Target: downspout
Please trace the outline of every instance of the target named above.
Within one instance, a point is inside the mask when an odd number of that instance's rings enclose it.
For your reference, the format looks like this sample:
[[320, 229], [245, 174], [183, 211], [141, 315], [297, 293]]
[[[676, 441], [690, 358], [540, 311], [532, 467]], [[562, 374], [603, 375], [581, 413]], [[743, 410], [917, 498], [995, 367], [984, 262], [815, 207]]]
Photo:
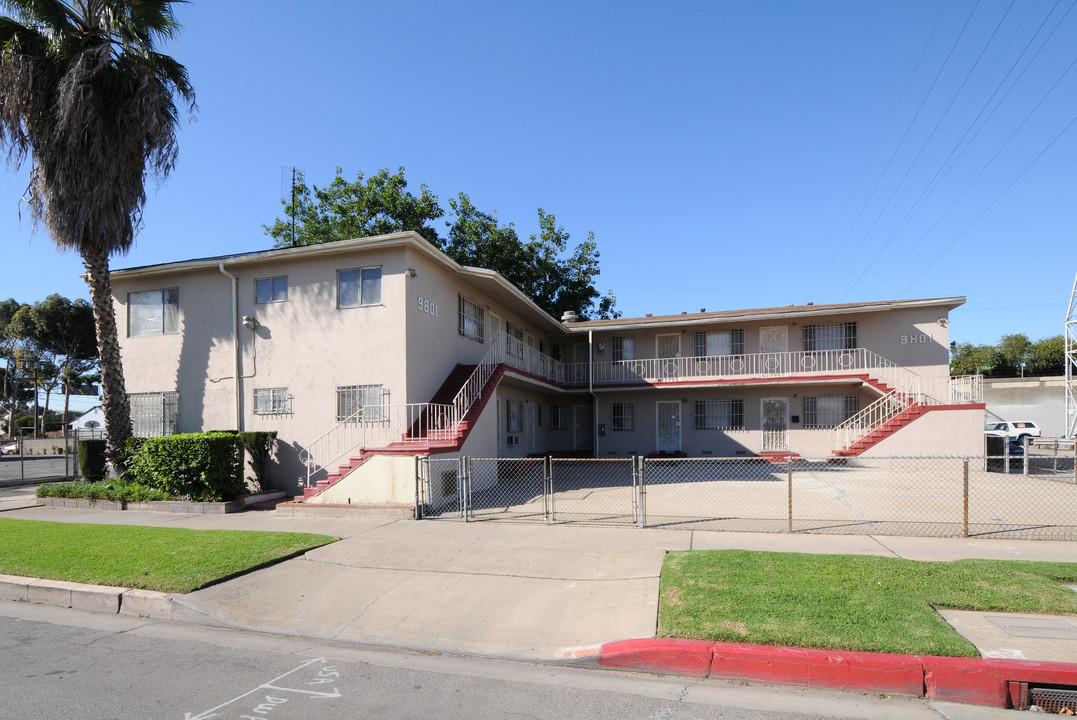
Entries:
[[589, 370], [589, 392], [592, 397], [593, 430], [594, 450], [594, 457], [599, 458], [599, 447], [598, 416], [597, 397], [593, 390], [593, 364], [594, 360], [593, 353], [593, 330], [589, 329], [588, 334], [589, 360], [588, 366]]
[[237, 432], [243, 430], [241, 402], [241, 390], [240, 385], [241, 363], [240, 345], [238, 334], [238, 278], [225, 270], [223, 261], [219, 266], [219, 271], [231, 279], [232, 319], [232, 330], [234, 354], [234, 384], [235, 406], [235, 423]]

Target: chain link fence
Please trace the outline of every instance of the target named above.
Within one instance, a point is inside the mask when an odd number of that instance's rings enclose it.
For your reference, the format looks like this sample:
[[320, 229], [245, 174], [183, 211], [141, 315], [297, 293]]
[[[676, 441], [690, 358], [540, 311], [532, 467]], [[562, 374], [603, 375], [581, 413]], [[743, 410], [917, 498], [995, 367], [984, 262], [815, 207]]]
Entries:
[[65, 435], [39, 438], [24, 437], [0, 442], [0, 485], [7, 485], [41, 483], [79, 477], [79, 472], [76, 448], [79, 435], [73, 431]]
[[1077, 478], [1072, 447], [1067, 452], [1035, 452], [977, 457], [797, 458], [770, 460], [764, 458], [612, 459], [425, 459], [417, 481], [417, 514], [421, 517], [454, 517], [469, 520], [497, 519], [554, 523], [605, 524], [747, 532], [781, 532], [1077, 540]]

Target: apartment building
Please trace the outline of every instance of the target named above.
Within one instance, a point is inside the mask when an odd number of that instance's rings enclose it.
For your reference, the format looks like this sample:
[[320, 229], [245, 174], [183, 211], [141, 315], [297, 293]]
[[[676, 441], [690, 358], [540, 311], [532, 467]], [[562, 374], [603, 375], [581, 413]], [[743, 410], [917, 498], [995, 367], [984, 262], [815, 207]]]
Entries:
[[614, 457], [646, 455], [815, 457], [866, 454], [975, 454], [981, 450], [983, 410], [977, 378], [950, 379], [948, 370], [949, 312], [965, 301], [960, 297], [700, 312], [579, 322], [570, 308], [558, 322], [494, 271], [460, 266], [413, 232], [319, 245], [199, 259], [114, 271], [112, 281], [124, 366], [136, 435], [152, 435], [217, 429], [276, 430], [279, 434], [277, 485], [318, 499], [345, 477], [367, 477], [366, 500], [387, 502], [410, 497], [409, 465], [417, 454], [462, 454], [485, 457], [521, 457], [538, 454]]

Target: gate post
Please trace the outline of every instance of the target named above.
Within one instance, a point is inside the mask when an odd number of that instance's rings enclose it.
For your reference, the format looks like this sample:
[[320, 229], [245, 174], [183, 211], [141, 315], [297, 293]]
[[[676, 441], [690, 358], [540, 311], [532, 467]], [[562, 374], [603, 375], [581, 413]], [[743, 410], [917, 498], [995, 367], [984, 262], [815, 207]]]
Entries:
[[639, 461], [639, 480], [640, 486], [639, 497], [639, 520], [638, 527], [643, 530], [646, 526], [646, 459], [640, 456]]
[[793, 475], [792, 458], [787, 456], [787, 467], [788, 521], [788, 531], [793, 532]]
[[969, 535], [968, 519], [969, 509], [969, 461], [966, 457], [963, 462], [963, 534], [966, 539]]
[[465, 456], [465, 479], [466, 483], [465, 506], [465, 518], [467, 522], [473, 519], [473, 504], [471, 479], [472, 475], [473, 464], [471, 456]]
[[423, 514], [421, 500], [421, 469], [422, 457], [419, 455], [415, 455], [415, 496], [414, 519], [419, 520], [423, 519]]
[[552, 505], [552, 455], [546, 454], [543, 460], [543, 478], [542, 489], [545, 521], [548, 526], [551, 523]]

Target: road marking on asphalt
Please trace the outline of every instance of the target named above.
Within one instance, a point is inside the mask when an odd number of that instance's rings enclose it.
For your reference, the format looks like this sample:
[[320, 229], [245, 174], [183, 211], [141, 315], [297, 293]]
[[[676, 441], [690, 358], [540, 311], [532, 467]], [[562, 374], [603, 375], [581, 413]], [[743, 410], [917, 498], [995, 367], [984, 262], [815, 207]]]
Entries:
[[[261, 698], [255, 698], [253, 707], [246, 708], [247, 712], [238, 717], [255, 720], [268, 718], [273, 711], [280, 708], [292, 699], [309, 698], [338, 698], [342, 696], [338, 688], [334, 687], [328, 692], [295, 687], [296, 683], [310, 686], [317, 686], [335, 683], [340, 676], [337, 666], [326, 664], [326, 658], [314, 658], [289, 671], [238, 696], [215, 707], [197, 714], [185, 713], [184, 720], [205, 720], [220, 716], [218, 711], [258, 693], [264, 694]], [[299, 678], [289, 677], [317, 663], [323, 664], [313, 677], [309, 677], [304, 684]], [[297, 694], [301, 698], [280, 697], [289, 693]], [[286, 678], [290, 678], [285, 685], [281, 684]], [[244, 708], [239, 708], [239, 712], [244, 712]]]

